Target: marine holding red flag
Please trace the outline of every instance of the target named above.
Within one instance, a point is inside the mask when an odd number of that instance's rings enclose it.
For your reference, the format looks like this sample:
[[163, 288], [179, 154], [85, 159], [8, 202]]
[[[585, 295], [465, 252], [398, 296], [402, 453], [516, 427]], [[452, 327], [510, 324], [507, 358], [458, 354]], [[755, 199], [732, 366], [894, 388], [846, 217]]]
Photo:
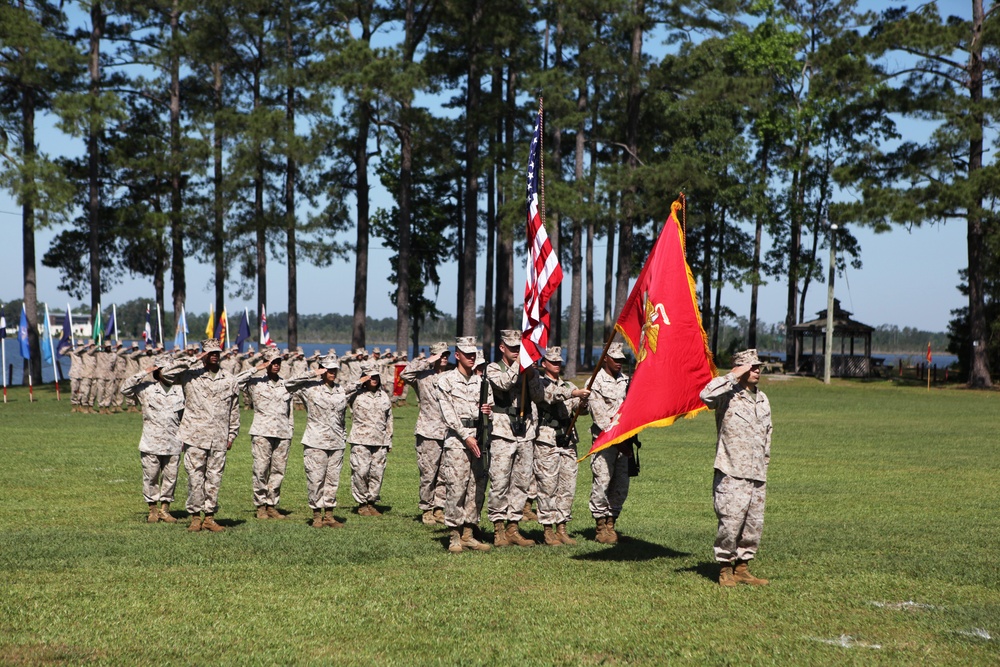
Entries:
[[690, 417], [707, 408], [698, 397], [701, 389], [716, 375], [697, 303], [693, 276], [686, 261], [683, 231], [677, 216], [683, 205], [678, 201], [672, 204], [671, 212], [644, 265], [615, 326], [632, 350], [637, 362], [627, 396], [608, 426], [595, 438], [590, 455], [623, 441], [651, 426], [668, 426], [680, 417]]

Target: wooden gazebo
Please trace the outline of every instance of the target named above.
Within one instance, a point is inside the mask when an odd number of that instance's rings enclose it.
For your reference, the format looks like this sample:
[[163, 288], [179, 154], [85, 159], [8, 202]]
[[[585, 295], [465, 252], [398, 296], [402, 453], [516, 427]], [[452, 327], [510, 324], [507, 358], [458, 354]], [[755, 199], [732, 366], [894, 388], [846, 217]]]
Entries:
[[[856, 321], [850, 318], [851, 313], [842, 309], [838, 299], [834, 299], [833, 336], [833, 351], [831, 365], [831, 377], [868, 377], [872, 375], [872, 337], [873, 327]], [[793, 326], [796, 353], [794, 372], [823, 377], [825, 362], [824, 356], [827, 319], [827, 308], [817, 313], [816, 319]], [[863, 354], [855, 354], [855, 340], [863, 342]], [[812, 353], [804, 352], [808, 345]], [[837, 338], [840, 342], [838, 354]]]

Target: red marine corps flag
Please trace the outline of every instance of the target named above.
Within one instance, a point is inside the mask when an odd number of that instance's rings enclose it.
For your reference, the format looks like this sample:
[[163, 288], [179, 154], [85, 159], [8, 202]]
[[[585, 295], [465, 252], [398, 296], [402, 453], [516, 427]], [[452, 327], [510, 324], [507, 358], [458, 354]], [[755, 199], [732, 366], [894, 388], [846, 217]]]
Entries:
[[553, 251], [544, 226], [544, 209], [542, 167], [542, 144], [543, 112], [540, 104], [529, 153], [527, 179], [527, 235], [528, 253], [521, 344], [519, 358], [520, 369], [523, 370], [542, 357], [547, 344], [550, 325], [550, 316], [547, 306], [550, 296], [555, 292], [562, 280], [563, 274], [557, 256]]
[[637, 365], [625, 399], [608, 430], [596, 439], [588, 455], [621, 442], [650, 426], [668, 426], [681, 417], [690, 417], [707, 408], [699, 397], [700, 392], [715, 375], [715, 367], [711, 357], [696, 298], [694, 278], [686, 261], [684, 233], [677, 215], [684, 205], [678, 200], [672, 204], [671, 212], [644, 265], [615, 325], [636, 356]]

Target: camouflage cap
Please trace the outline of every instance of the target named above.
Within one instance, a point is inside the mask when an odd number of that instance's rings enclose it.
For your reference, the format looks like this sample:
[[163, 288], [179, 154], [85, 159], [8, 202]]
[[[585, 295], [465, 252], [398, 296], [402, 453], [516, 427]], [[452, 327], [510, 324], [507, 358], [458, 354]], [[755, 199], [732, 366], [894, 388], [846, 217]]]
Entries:
[[466, 354], [473, 355], [477, 352], [477, 343], [474, 336], [463, 336], [461, 337], [456, 337], [455, 344], [456, 349]]
[[449, 346], [446, 342], [441, 342], [431, 343], [430, 350], [431, 355], [441, 354], [443, 355], [449, 351]]
[[486, 361], [482, 351], [477, 350], [475, 356], [474, 366], [473, 367], [474, 369], [486, 364]]
[[502, 330], [500, 333], [501, 337], [501, 341], [507, 348], [520, 347], [521, 343], [521, 332], [516, 330]]
[[218, 340], [214, 338], [210, 338], [202, 341], [201, 345], [204, 352], [221, 352], [221, 348], [220, 344]]
[[614, 342], [610, 344], [608, 349], [607, 356], [613, 359], [619, 360], [623, 360], [627, 357], [624, 352], [623, 344], [620, 342]]
[[282, 361], [282, 355], [280, 351], [274, 348], [268, 348], [262, 353], [262, 357], [263, 361], [269, 364], [275, 361]]
[[563, 364], [562, 353], [562, 348], [558, 346], [549, 346], [547, 349], [543, 359], [551, 363], [558, 364]]
[[733, 356], [733, 362], [734, 366], [751, 365], [760, 365], [761, 362], [758, 356], [757, 349], [748, 349], [735, 353]]
[[331, 354], [322, 357], [318, 360], [319, 366], [326, 370], [339, 371], [339, 360], [335, 354]]
[[137, 341], [133, 341], [131, 345], [132, 349], [133, 348], [139, 349], [139, 345]]
[[382, 353], [380, 347], [377, 347], [377, 346], [373, 348], [372, 354], [380, 354]]
[[354, 350], [354, 355], [357, 356], [367, 356], [367, 352], [365, 348], [361, 347], [358, 348]]
[[150, 360], [151, 365], [157, 369], [164, 368], [170, 365], [172, 361], [170, 357], [164, 354], [165, 355], [159, 355], [153, 356]]
[[378, 366], [374, 364], [363, 364], [360, 371], [361, 376], [380, 377], [380, 371]]
[[305, 353], [304, 349], [300, 346], [297, 346], [295, 350], [296, 354], [303, 355], [303, 357]]

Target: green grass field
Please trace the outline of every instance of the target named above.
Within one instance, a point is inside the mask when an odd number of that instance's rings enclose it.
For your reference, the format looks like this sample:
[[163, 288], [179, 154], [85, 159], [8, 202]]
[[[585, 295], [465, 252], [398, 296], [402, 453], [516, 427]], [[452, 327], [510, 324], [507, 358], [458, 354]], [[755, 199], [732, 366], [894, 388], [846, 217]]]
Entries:
[[[596, 543], [588, 506], [590, 466], [582, 463], [571, 533], [582, 540], [574, 547], [519, 549], [452, 555], [445, 552], [446, 532], [421, 525], [416, 507], [417, 474], [411, 436], [417, 409], [400, 408], [383, 491], [383, 518], [352, 515], [346, 462], [336, 514], [348, 522], [344, 529], [311, 529], [299, 440], [305, 415], [299, 417], [281, 504], [287, 521], [257, 521], [250, 498], [249, 414], [226, 467], [218, 516], [229, 529], [223, 534], [187, 533], [182, 523], [146, 525], [138, 451], [139, 415], [70, 415], [68, 400], [57, 403], [50, 388], [35, 392], [39, 401], [29, 405], [26, 390], [11, 390], [11, 403], [0, 406], [0, 665], [284, 664], [347, 665], [501, 664], [888, 665], [1000, 665], [1000, 521], [998, 517], [1000, 393], [897, 387], [890, 383], [834, 383], [764, 377], [762, 385], [772, 400], [775, 429], [763, 545], [753, 571], [772, 580], [768, 588], [719, 589], [710, 555], [716, 524], [711, 501], [714, 423], [711, 413], [643, 434], [642, 473], [634, 482], [618, 527], [634, 540], [610, 548]], [[181, 473], [175, 510], [182, 510], [187, 478]], [[542, 527], [529, 523], [528, 534], [540, 540]]]

